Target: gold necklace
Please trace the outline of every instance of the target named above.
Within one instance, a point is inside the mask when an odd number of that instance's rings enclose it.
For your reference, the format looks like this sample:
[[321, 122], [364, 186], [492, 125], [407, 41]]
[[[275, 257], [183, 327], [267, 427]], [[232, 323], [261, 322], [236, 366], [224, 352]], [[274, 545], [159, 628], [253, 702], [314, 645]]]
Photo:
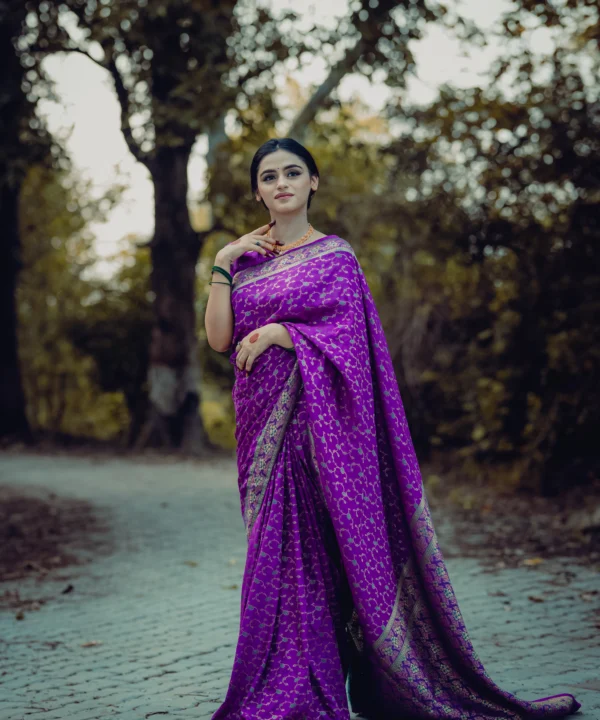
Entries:
[[[309, 223], [309, 228], [307, 232], [298, 240], [283, 246], [275, 246], [274, 252], [278, 254], [285, 252], [289, 249], [299, 246], [309, 238], [313, 231], [313, 226]], [[270, 227], [266, 234], [267, 237], [271, 237], [271, 229]]]

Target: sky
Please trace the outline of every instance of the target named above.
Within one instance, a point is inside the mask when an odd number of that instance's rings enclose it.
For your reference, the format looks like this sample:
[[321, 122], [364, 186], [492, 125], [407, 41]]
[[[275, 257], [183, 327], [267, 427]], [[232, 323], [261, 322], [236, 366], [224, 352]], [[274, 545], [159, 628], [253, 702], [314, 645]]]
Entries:
[[[128, 150], [120, 130], [120, 109], [108, 73], [86, 57], [73, 53], [51, 56], [45, 60], [45, 69], [54, 81], [59, 102], [44, 101], [40, 109], [52, 133], [66, 137], [65, 144], [78, 173], [92, 181], [95, 194], [99, 195], [117, 181], [117, 168], [126, 175], [128, 188], [120, 204], [112, 210], [107, 222], [93, 226], [96, 251], [101, 258], [111, 256], [131, 234], [144, 238], [150, 237], [153, 230], [153, 189], [146, 167], [135, 161]], [[439, 86], [444, 83], [466, 86], [475, 85], [497, 54], [498, 46], [494, 43], [484, 49], [474, 49], [467, 58], [458, 42], [440, 28], [431, 26], [424, 38], [414, 43], [412, 48], [417, 64], [417, 76], [409, 80], [408, 99], [415, 103], [428, 103], [435, 97]], [[310, 0], [262, 0], [275, 10], [292, 9], [306, 17], [306, 21], [316, 21], [323, 24], [334, 23], [337, 17], [347, 14], [347, 0], [330, 0], [327, 4]], [[345, 76], [338, 90], [342, 102], [358, 94], [375, 111], [383, 106], [387, 97], [387, 88], [356, 74]], [[460, 12], [477, 22], [483, 28], [493, 28], [502, 13], [511, 6], [508, 0], [459, 0]], [[198, 196], [204, 187], [205, 177], [204, 151], [206, 146], [204, 137], [199, 137], [188, 170], [191, 196]], [[318, 83], [325, 78], [327, 67], [320, 58], [291, 74], [302, 86]]]

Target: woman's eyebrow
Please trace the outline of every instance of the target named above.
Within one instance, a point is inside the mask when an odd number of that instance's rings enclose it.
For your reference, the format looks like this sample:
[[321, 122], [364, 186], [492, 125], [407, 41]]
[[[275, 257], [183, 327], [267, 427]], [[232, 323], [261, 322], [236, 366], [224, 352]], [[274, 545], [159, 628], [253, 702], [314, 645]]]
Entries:
[[[294, 167], [302, 169], [300, 165], [294, 164], [290, 164], [283, 167], [284, 170]], [[267, 170], [263, 170], [260, 174], [261, 176], [268, 172], [274, 172], [274, 170], [272, 169], [265, 169]]]

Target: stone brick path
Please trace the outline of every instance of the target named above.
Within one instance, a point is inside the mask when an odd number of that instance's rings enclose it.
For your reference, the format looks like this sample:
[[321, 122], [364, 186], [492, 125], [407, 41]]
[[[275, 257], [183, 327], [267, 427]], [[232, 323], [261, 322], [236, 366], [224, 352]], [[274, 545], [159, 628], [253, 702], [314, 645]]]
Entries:
[[[39, 718], [46, 720], [141, 720], [152, 717], [208, 720], [224, 696], [231, 668], [239, 621], [239, 591], [245, 551], [245, 536], [239, 508], [234, 460], [219, 460], [210, 464], [130, 461], [15, 455], [0, 459], [0, 482], [17, 487], [40, 487], [93, 502], [110, 528], [111, 552], [103, 552], [81, 567], [62, 569], [41, 584], [14, 581], [0, 584], [0, 592], [18, 587], [22, 598], [49, 598], [39, 611], [26, 612], [23, 621], [15, 620], [15, 611], [0, 610], [0, 720]], [[485, 573], [474, 559], [448, 557], [448, 569], [475, 648], [495, 682], [527, 700], [561, 692], [572, 692], [584, 705], [576, 716], [582, 720], [600, 720], [600, 576], [592, 571], [557, 560], [537, 566]], [[442, 550], [451, 535], [441, 517], [437, 528]], [[543, 598], [543, 602], [531, 601], [528, 596]], [[69, 582], [74, 590], [62, 594]]]

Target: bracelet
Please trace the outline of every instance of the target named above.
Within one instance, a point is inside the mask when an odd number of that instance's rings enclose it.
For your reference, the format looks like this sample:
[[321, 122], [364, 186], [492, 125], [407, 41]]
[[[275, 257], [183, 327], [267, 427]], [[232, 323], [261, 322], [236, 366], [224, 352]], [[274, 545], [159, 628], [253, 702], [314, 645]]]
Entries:
[[208, 285], [217, 284], [222, 284], [227, 285], [231, 287], [231, 283], [227, 282], [215, 281], [209, 281]]
[[293, 346], [288, 348], [288, 347], [281, 346], [283, 349], [289, 352], [296, 353], [295, 346]]
[[233, 279], [230, 273], [223, 268], [220, 267], [216, 265], [213, 265], [212, 270], [214, 272], [218, 272], [224, 275], [228, 280], [231, 285]]

